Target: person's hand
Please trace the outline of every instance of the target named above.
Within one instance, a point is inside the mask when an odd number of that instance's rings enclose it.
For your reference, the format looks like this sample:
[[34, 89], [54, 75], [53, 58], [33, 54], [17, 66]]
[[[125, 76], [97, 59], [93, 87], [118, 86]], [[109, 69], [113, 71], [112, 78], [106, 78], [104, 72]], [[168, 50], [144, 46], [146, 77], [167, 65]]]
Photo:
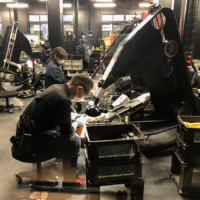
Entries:
[[79, 115], [76, 113], [71, 112], [71, 118], [73, 122], [77, 117]]
[[78, 124], [77, 128], [82, 128], [84, 126], [86, 119], [82, 117], [78, 118], [77, 118], [75, 122], [78, 122]]
[[[86, 137], [85, 136], [85, 122], [83, 121], [79, 121], [78, 124], [76, 131], [77, 134], [82, 138]], [[79, 120], [80, 120], [80, 119], [79, 118]]]
[[78, 122], [73, 122], [72, 125], [74, 128], [76, 130], [78, 126]]

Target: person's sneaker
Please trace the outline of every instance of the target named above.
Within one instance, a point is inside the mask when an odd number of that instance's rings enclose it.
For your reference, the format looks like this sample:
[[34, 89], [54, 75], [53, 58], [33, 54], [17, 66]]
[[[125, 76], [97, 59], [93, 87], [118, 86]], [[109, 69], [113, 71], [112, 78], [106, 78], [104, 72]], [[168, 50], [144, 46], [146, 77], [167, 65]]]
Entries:
[[86, 183], [86, 179], [85, 179], [80, 176], [78, 176], [78, 180], [77, 178], [76, 183], [78, 183], [82, 185], [85, 185]]
[[77, 182], [63, 182], [62, 187], [62, 191], [65, 192], [71, 192], [69, 191], [76, 192], [81, 192], [85, 193], [86, 191], [86, 180], [82, 178], [81, 177], [80, 175], [77, 180], [75, 181]]

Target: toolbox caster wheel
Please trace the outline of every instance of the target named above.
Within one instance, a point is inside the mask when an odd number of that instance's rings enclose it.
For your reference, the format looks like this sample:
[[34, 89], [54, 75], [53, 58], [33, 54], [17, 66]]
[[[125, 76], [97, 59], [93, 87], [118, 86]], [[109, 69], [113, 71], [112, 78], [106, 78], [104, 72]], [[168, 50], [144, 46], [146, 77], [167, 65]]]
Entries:
[[132, 195], [132, 198], [130, 199], [135, 200], [143, 200], [143, 195]]
[[131, 200], [143, 200], [143, 194], [140, 194], [139, 192], [139, 194], [134, 191], [131, 191]]
[[179, 188], [178, 187], [178, 191], [177, 191], [179, 195], [182, 195], [183, 193], [181, 189]]
[[22, 183], [22, 179], [18, 174], [14, 175], [16, 176], [16, 180], [18, 184], [21, 184]]

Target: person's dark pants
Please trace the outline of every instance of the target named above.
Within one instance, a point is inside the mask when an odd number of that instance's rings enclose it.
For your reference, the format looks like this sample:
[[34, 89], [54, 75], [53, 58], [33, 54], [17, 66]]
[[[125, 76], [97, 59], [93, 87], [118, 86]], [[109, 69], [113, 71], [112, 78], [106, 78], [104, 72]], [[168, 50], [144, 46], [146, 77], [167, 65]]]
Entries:
[[70, 182], [75, 181], [78, 175], [76, 172], [78, 156], [80, 150], [81, 144], [81, 140], [79, 136], [75, 133], [71, 135], [61, 136], [59, 130], [55, 127], [54, 130], [47, 130], [41, 133], [35, 132], [34, 137], [35, 135], [37, 146], [37, 151], [45, 151], [48, 153], [57, 152], [62, 159], [63, 161], [63, 170], [64, 182]]

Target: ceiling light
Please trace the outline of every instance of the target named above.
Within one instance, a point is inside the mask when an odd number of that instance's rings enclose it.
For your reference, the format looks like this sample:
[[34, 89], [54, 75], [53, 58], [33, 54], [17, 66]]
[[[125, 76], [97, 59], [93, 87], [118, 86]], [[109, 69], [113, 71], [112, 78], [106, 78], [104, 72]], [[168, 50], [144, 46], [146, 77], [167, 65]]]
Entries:
[[7, 3], [11, 2], [11, 3], [15, 1], [13, 0], [0, 0], [0, 3]]
[[12, 8], [27, 8], [28, 6], [28, 4], [8, 4], [5, 6]]
[[153, 4], [145, 3], [141, 3], [140, 2], [139, 7], [149, 7]]
[[68, 7], [72, 7], [72, 4], [63, 4], [63, 7], [70, 8]]
[[96, 0], [96, 2], [112, 2], [112, 0]]
[[96, 3], [95, 2], [94, 7], [114, 7], [117, 5], [114, 3]]
[[41, 2], [46, 2], [48, 0], [38, 0]]

